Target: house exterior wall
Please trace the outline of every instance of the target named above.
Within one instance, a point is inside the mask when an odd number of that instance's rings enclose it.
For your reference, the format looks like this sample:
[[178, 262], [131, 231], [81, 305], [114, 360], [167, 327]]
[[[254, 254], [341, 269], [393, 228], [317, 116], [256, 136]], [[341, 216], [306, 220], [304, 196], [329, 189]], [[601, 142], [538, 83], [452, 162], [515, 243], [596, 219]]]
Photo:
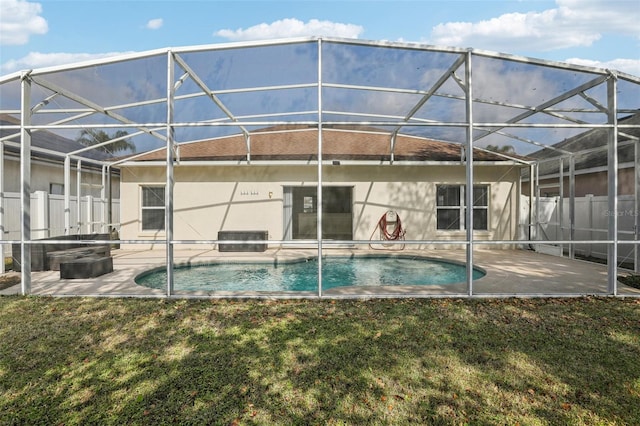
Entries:
[[[588, 173], [575, 174], [575, 197], [583, 197], [590, 194], [596, 196], [604, 196], [608, 194], [608, 175], [607, 171], [597, 171]], [[635, 171], [633, 167], [618, 168], [618, 195], [633, 195], [635, 192]], [[559, 195], [559, 177], [549, 178], [541, 177], [538, 184], [546, 186], [540, 190], [541, 196], [554, 196]], [[563, 187], [564, 197], [569, 198], [569, 177], [565, 171]], [[529, 181], [522, 182], [522, 191], [524, 195], [529, 195]]]
[[[271, 240], [283, 240], [285, 233], [283, 216], [284, 186], [316, 186], [317, 166], [273, 166], [251, 165], [224, 166], [220, 165], [208, 166], [179, 165], [174, 168], [174, 240], [215, 240], [219, 230], [267, 230]], [[436, 184], [465, 184], [465, 166], [398, 166], [342, 165], [323, 168], [323, 186], [349, 186], [353, 188], [353, 240], [369, 240], [381, 216], [388, 210], [397, 211], [407, 232], [406, 239], [465, 240], [465, 231], [436, 231]], [[476, 166], [474, 168], [475, 183], [489, 185], [489, 231], [475, 231], [476, 239], [507, 240], [515, 238], [517, 229], [519, 168], [511, 165]], [[145, 185], [165, 185], [165, 166], [127, 166], [121, 168], [121, 239], [164, 239], [164, 232], [141, 232], [141, 187]], [[453, 245], [461, 249], [465, 245]]]
[[[39, 162], [32, 162], [31, 169], [31, 192], [42, 191], [50, 193], [50, 183], [64, 185], [64, 168], [62, 163], [58, 164]], [[4, 163], [4, 188], [5, 192], [21, 192], [20, 171], [20, 164], [19, 159], [6, 156]], [[98, 198], [101, 194], [102, 177], [100, 172], [83, 170], [82, 175], [82, 196], [91, 195]], [[71, 168], [71, 193], [76, 196], [76, 185], [77, 177], [75, 165]], [[117, 177], [112, 177], [112, 195], [115, 200], [119, 197], [119, 183]]]

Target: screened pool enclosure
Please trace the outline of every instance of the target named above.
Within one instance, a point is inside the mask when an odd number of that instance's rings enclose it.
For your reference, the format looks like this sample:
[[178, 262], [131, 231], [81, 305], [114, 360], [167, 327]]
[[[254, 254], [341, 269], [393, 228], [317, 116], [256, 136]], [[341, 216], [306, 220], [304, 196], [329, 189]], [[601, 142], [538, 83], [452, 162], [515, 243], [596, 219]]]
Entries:
[[[11, 257], [22, 282], [12, 291], [27, 294], [203, 297], [208, 296], [261, 297], [563, 296], [589, 294], [638, 296], [640, 292], [618, 279], [640, 271], [640, 169], [640, 78], [620, 72], [483, 51], [416, 44], [313, 37], [307, 38], [160, 49], [96, 61], [14, 73], [0, 78], [0, 222], [4, 257]], [[344, 283], [327, 286], [323, 278], [340, 258], [397, 259], [397, 276], [414, 267], [403, 260], [430, 260], [462, 267], [463, 277], [425, 285], [409, 281], [391, 282], [368, 267], [344, 269]], [[257, 286], [224, 290], [212, 283], [221, 265], [235, 264], [239, 273], [253, 276]], [[313, 262], [310, 287], [279, 288], [277, 277], [299, 262]], [[185, 281], [184, 269], [212, 268], [197, 287]], [[139, 283], [151, 270], [161, 274], [161, 284], [151, 288]], [[260, 288], [263, 274], [276, 275], [276, 287]]]

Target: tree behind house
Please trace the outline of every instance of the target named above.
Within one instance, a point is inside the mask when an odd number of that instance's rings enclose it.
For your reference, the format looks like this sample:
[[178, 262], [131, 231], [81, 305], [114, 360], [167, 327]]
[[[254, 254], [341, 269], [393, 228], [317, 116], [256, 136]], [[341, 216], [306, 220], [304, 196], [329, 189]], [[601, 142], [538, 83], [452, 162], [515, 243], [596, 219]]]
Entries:
[[[108, 134], [102, 130], [88, 129], [83, 129], [78, 137], [76, 141], [86, 146], [91, 146], [100, 144], [107, 141], [123, 137], [128, 135], [127, 131], [120, 130], [111, 135]], [[136, 152], [136, 146], [128, 139], [123, 139], [112, 143], [95, 148], [101, 152], [114, 153], [124, 151]]]

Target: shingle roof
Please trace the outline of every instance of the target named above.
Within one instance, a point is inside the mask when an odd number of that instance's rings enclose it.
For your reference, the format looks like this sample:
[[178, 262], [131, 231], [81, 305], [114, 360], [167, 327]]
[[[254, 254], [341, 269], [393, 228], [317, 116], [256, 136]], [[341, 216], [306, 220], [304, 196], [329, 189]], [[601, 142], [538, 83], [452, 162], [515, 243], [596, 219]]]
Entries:
[[[608, 129], [595, 129], [580, 134], [553, 145], [553, 147], [576, 153], [575, 160], [575, 166], [576, 170], [580, 170], [606, 166], [608, 163], [608, 152], [605, 148], [596, 151], [592, 151], [584, 154], [580, 154], [581, 151], [607, 146], [608, 140]], [[619, 163], [634, 162], [634, 146], [632, 144], [624, 146], [618, 148], [618, 159]], [[529, 156], [534, 159], [538, 159], [559, 158], [559, 152], [546, 148], [530, 154]], [[552, 174], [558, 172], [558, 162], [545, 162], [540, 165], [539, 171], [540, 175]], [[640, 124], [640, 112], [636, 114], [620, 119], [618, 124]], [[636, 137], [640, 137], [640, 129], [625, 129], [620, 131]], [[631, 140], [623, 135], [619, 135], [618, 141], [619, 143]], [[569, 169], [568, 160], [564, 165], [565, 172]], [[524, 176], [528, 176], [528, 171], [524, 170]]]
[[[250, 134], [251, 160], [313, 160], [317, 159], [318, 131], [315, 127], [295, 125], [285, 125], [266, 128]], [[390, 161], [391, 143], [389, 134], [381, 133], [379, 129], [331, 128], [324, 127], [322, 134], [323, 160], [333, 160]], [[460, 161], [462, 157], [462, 145], [458, 144], [403, 135], [397, 135], [393, 156], [396, 161]], [[241, 161], [247, 159], [247, 142], [242, 134], [228, 137], [179, 145], [179, 156], [181, 161]], [[478, 161], [504, 161], [505, 157], [475, 149], [474, 159]], [[165, 159], [165, 150], [159, 150], [137, 157], [135, 161], [161, 161]]]

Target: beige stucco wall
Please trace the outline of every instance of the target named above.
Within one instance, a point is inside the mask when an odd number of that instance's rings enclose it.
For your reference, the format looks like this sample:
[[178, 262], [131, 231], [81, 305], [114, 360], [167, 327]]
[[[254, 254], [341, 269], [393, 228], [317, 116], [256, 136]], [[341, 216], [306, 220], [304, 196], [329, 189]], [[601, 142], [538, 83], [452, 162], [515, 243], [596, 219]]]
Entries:
[[[270, 240], [284, 239], [283, 212], [283, 187], [288, 186], [316, 186], [317, 166], [196, 166], [187, 165], [174, 167], [175, 186], [174, 191], [174, 240], [216, 240], [218, 230], [268, 230]], [[437, 184], [465, 184], [465, 166], [342, 166], [326, 166], [323, 171], [324, 185], [353, 186], [353, 228], [355, 240], [369, 240], [380, 217], [388, 210], [397, 210], [406, 230], [406, 239], [429, 239], [464, 240], [465, 232], [437, 231], [435, 197]], [[475, 165], [475, 183], [490, 185], [489, 231], [476, 231], [476, 239], [505, 240], [516, 238], [519, 168], [512, 166], [485, 166]], [[163, 166], [122, 167], [121, 198], [121, 238], [126, 240], [149, 239], [164, 239], [164, 233], [141, 232], [140, 220], [141, 186], [153, 184], [163, 185], [165, 181], [165, 170]]]
[[[30, 181], [31, 192], [42, 191], [49, 193], [50, 189], [50, 183], [64, 185], [64, 168], [62, 162], [58, 164], [35, 161], [31, 164], [31, 183]], [[21, 192], [20, 171], [20, 163], [18, 158], [6, 156], [4, 163], [4, 192]], [[102, 177], [100, 171], [90, 170], [84, 170], [82, 173], [82, 196], [91, 195], [95, 197], [99, 197], [101, 193]], [[77, 180], [77, 172], [74, 164], [71, 170], [70, 178], [71, 194], [76, 196]], [[112, 177], [112, 195], [116, 200], [119, 196], [119, 183], [117, 177]]]
[[[607, 171], [601, 171], [597, 172], [576, 174], [575, 179], [575, 197], [583, 197], [589, 194], [597, 196], [604, 196], [608, 195], [608, 175]], [[633, 195], [635, 191], [635, 171], [633, 167], [627, 167], [618, 169], [618, 195]], [[542, 195], [554, 196], [559, 194], [559, 178], [553, 178], [551, 179], [540, 179], [538, 184], [546, 186], [540, 190]], [[563, 187], [564, 197], [568, 199], [570, 187], [569, 178], [565, 173]], [[525, 196], [529, 194], [529, 182], [525, 181], [522, 185], [522, 192]]]

